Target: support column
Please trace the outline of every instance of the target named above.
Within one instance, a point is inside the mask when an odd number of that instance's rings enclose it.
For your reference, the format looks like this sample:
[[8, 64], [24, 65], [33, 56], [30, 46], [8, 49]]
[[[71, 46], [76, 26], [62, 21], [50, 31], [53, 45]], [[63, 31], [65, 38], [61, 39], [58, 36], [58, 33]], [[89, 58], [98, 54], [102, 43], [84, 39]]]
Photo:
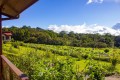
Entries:
[[[2, 57], [1, 59], [2, 51], [2, 16], [0, 12], [0, 80], [2, 80]], [[1, 9], [0, 11], [1, 13]]]
[[0, 55], [2, 55], [2, 15], [0, 13]]

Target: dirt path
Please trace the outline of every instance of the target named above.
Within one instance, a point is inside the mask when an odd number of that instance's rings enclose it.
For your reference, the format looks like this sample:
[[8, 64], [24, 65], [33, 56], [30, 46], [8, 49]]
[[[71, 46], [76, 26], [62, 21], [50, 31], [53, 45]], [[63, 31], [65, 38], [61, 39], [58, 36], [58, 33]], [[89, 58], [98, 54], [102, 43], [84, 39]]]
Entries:
[[120, 76], [118, 76], [112, 75], [114, 76], [105, 77], [105, 80], [120, 80]]

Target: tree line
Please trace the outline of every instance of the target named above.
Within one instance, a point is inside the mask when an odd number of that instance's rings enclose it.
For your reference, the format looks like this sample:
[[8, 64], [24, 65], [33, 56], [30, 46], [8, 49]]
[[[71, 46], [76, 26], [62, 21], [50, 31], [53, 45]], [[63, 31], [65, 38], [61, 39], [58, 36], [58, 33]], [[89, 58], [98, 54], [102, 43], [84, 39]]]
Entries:
[[75, 33], [72, 31], [68, 33], [69, 32], [62, 31], [59, 33], [54, 32], [51, 30], [45, 30], [41, 28], [37, 27], [35, 28], [31, 28], [31, 26], [25, 26], [27, 25], [23, 26], [19, 28], [15, 26], [9, 27], [11, 28], [5, 28], [5, 27], [1, 30], [6, 31], [11, 31], [13, 35], [12, 36], [13, 41], [22, 41], [26, 43], [34, 43], [43, 44], [58, 45], [76, 46], [77, 47], [87, 47], [98, 48], [113, 47], [120, 47], [120, 36], [114, 36], [108, 33], [107, 33], [103, 35], [97, 34], [89, 34]]

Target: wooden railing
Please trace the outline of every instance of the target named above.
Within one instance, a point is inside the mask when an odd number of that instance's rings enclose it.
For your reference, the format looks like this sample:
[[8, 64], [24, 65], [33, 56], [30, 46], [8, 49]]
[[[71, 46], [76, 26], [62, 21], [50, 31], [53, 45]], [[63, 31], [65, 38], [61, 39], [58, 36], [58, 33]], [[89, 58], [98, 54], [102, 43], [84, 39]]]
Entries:
[[29, 78], [22, 72], [11, 62], [3, 55], [1, 55], [2, 63], [2, 71], [3, 79], [1, 80], [29, 80]]

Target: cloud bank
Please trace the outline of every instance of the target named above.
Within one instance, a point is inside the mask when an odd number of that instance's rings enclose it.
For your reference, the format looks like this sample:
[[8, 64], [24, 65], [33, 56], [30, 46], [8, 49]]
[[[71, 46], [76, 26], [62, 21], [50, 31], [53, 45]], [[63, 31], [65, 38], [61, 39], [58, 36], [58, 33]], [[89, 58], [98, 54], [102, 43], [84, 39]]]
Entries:
[[104, 1], [102, 0], [88, 0], [87, 4], [94, 3], [102, 3]]
[[98, 24], [90, 25], [83, 24], [81, 25], [74, 25], [76, 26], [70, 25], [59, 25], [61, 26], [55, 25], [49, 25], [48, 29], [50, 30], [54, 30], [53, 31], [58, 33], [62, 31], [64, 31], [68, 32], [73, 31], [75, 33], [88, 33], [93, 34], [98, 33], [102, 35], [106, 33], [110, 33], [110, 34], [118, 36], [116, 35], [120, 35], [120, 29], [116, 30], [112, 28], [104, 26], [96, 25]]
[[107, 2], [111, 2], [120, 3], [120, 0], [88, 0], [87, 4], [96, 3], [100, 3]]

